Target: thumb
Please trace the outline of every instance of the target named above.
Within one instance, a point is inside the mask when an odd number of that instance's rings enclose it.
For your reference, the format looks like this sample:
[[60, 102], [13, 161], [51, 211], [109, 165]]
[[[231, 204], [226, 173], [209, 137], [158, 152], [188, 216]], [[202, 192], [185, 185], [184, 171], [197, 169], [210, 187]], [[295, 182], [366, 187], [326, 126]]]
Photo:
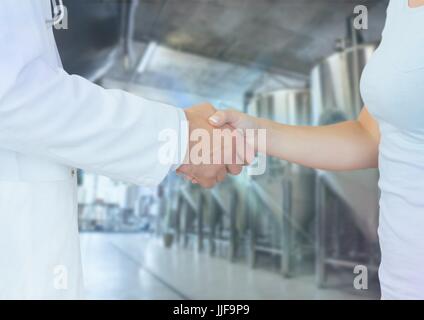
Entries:
[[239, 120], [239, 117], [238, 112], [231, 110], [221, 110], [219, 111], [218, 111], [213, 115], [209, 118], [209, 123], [214, 126], [216, 127], [220, 127], [224, 125], [225, 124], [229, 124], [231, 125], [235, 123]]

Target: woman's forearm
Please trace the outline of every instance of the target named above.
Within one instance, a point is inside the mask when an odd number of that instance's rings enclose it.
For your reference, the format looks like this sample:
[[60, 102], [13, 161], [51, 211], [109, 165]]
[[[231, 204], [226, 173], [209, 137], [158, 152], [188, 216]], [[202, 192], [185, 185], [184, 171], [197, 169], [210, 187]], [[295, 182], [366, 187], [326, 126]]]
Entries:
[[[221, 110], [215, 113], [209, 120], [211, 124], [217, 127], [228, 124], [237, 129], [265, 129], [267, 143], [263, 142], [256, 138], [255, 149], [260, 152], [309, 167], [327, 170], [352, 170], [378, 167], [378, 152], [380, 137], [380, 130], [377, 122], [368, 111], [367, 107], [363, 107], [357, 121], [347, 121], [332, 125], [315, 127], [309, 126], [291, 126], [282, 124], [265, 119], [256, 118], [234, 110]], [[252, 144], [250, 140], [247, 134], [248, 143]], [[258, 134], [257, 138], [263, 136]]]
[[265, 119], [259, 119], [257, 123], [259, 128], [266, 129], [267, 134], [266, 153], [270, 155], [309, 167], [327, 170], [351, 170], [369, 168], [375, 168], [378, 164], [378, 141], [364, 126], [360, 120], [356, 121], [348, 121], [332, 125], [315, 127], [309, 126], [292, 126], [281, 124]]

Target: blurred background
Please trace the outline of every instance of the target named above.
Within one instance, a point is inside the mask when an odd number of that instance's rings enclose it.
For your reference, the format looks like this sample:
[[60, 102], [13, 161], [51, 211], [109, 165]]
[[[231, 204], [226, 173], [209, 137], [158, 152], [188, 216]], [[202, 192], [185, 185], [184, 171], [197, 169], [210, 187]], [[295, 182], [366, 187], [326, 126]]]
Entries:
[[[151, 189], [129, 185], [87, 172], [79, 172], [79, 220], [86, 291], [89, 298], [98, 299], [379, 299], [377, 272], [380, 257], [377, 236], [378, 214], [378, 172], [374, 170], [335, 173], [314, 170], [269, 158], [265, 175], [232, 177], [212, 190], [203, 190], [171, 174], [158, 188]], [[380, 41], [388, 0], [65, 0], [68, 28], [54, 30], [65, 69], [69, 72], [79, 74], [107, 88], [120, 88], [138, 95], [184, 108], [207, 100], [220, 108], [230, 107], [287, 124], [314, 125], [328, 124], [356, 118], [362, 106], [358, 85], [362, 70]], [[354, 29], [355, 7], [360, 5], [368, 10], [368, 24], [365, 30]], [[365, 290], [354, 289], [355, 269], [359, 264], [367, 268]]]

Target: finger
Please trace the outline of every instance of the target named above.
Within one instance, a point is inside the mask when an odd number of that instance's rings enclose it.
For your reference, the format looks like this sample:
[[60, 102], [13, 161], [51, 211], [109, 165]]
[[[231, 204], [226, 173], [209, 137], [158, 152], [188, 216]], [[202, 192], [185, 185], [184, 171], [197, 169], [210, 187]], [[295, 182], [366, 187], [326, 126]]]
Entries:
[[180, 175], [188, 174], [190, 172], [189, 167], [190, 166], [184, 165], [180, 166], [176, 171], [176, 172], [179, 176]]
[[216, 184], [217, 183], [216, 178], [211, 178], [209, 179], [199, 179], [197, 180], [200, 186], [207, 189], [213, 188]]
[[187, 174], [185, 174], [181, 172], [176, 172], [177, 176], [185, 180], [191, 180], [191, 176], [190, 176]]
[[192, 182], [193, 178], [187, 175], [184, 175], [184, 179], [187, 181]]
[[228, 170], [224, 169], [222, 170], [221, 170], [218, 174], [216, 179], [218, 183], [222, 182], [226, 179], [227, 171]]
[[226, 166], [228, 173], [232, 175], [238, 175], [240, 174], [242, 170], [242, 166], [240, 165], [230, 164]]
[[239, 113], [233, 110], [221, 110], [219, 111], [218, 111], [213, 115], [209, 118], [209, 123], [215, 127], [219, 127], [225, 124], [232, 124], [236, 123], [239, 119]]
[[193, 182], [194, 176], [187, 171], [189, 170], [181, 169], [177, 169], [176, 172], [177, 176], [181, 177], [187, 181]]

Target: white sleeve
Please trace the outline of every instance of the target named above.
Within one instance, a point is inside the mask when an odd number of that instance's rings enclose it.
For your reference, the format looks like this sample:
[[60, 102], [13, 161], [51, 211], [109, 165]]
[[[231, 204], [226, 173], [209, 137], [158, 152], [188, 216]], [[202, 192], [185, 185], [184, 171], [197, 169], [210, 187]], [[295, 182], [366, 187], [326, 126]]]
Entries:
[[[19, 21], [14, 20], [13, 12], [8, 12], [7, 18], [3, 9], [4, 15], [0, 24], [0, 119], [0, 148], [7, 149], [30, 155], [42, 156], [63, 164], [83, 169], [125, 181], [145, 185], [154, 185], [159, 183], [172, 167], [172, 163], [162, 164], [158, 159], [160, 150], [166, 141], [159, 141], [159, 134], [164, 130], [173, 130], [179, 137], [186, 137], [188, 129], [183, 111], [171, 106], [138, 97], [120, 90], [106, 90], [78, 76], [67, 74], [63, 69], [51, 67], [44, 55], [39, 36], [28, 21], [34, 21], [30, 11], [20, 10], [18, 20], [27, 22], [26, 27], [19, 26]], [[180, 148], [176, 148], [175, 161], [185, 152], [186, 144]], [[188, 142], [182, 138], [182, 145]]]

